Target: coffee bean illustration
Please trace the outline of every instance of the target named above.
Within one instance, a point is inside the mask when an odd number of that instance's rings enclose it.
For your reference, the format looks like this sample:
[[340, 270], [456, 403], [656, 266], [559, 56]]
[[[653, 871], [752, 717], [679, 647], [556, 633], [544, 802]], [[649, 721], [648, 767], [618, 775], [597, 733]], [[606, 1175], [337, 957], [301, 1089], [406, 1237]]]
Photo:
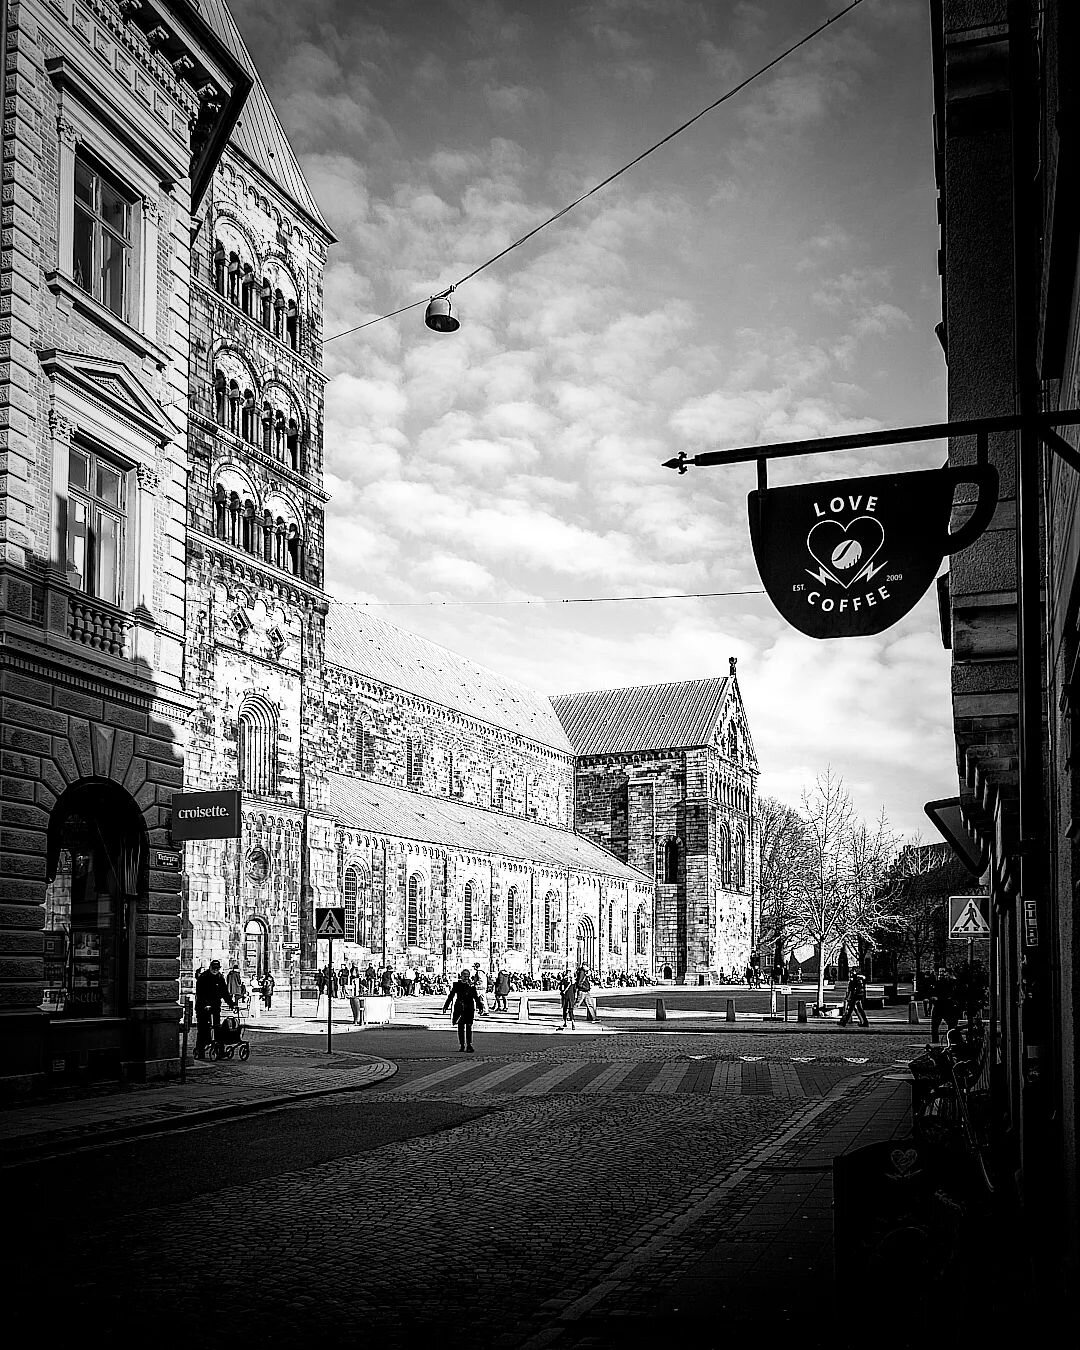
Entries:
[[839, 570], [847, 570], [855, 566], [862, 557], [862, 547], [857, 540], [848, 538], [842, 541], [833, 551], [831, 557], [832, 565]]

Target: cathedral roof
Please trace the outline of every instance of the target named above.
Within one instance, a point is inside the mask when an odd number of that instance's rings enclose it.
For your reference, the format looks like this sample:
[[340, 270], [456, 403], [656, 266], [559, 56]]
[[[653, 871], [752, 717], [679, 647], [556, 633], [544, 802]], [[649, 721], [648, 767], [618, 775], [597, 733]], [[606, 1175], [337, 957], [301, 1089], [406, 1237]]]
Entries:
[[402, 788], [333, 772], [329, 774], [325, 807], [341, 826], [382, 835], [514, 859], [548, 867], [567, 868], [613, 877], [630, 883], [651, 884], [651, 879], [596, 845], [569, 831], [496, 811], [476, 807], [451, 799], [428, 796]]
[[723, 711], [732, 682], [730, 676], [711, 679], [586, 692], [554, 696], [551, 702], [577, 755], [586, 756], [691, 748], [709, 745]]
[[225, 0], [200, 0], [199, 10], [210, 26], [251, 77], [253, 83], [229, 142], [277, 185], [291, 201], [333, 240], [334, 236], [326, 222], [306, 180]]
[[415, 634], [407, 632], [359, 608], [332, 603], [326, 625], [326, 661], [346, 669], [570, 755], [574, 751], [547, 697]]

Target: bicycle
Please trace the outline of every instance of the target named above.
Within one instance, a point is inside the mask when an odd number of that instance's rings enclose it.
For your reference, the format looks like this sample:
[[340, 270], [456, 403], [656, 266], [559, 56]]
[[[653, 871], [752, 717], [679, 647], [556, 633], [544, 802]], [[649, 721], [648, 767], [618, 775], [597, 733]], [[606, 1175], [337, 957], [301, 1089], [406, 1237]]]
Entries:
[[974, 1165], [975, 1172], [987, 1194], [993, 1195], [995, 1187], [987, 1162], [980, 1133], [973, 1117], [971, 1099], [984, 1070], [987, 1051], [987, 1038], [981, 1019], [976, 1016], [966, 1029], [958, 1027], [948, 1028], [944, 1043], [930, 1045], [908, 1065], [917, 1086], [913, 1096], [913, 1131], [916, 1139], [931, 1150], [945, 1153], [954, 1150], [958, 1141]]

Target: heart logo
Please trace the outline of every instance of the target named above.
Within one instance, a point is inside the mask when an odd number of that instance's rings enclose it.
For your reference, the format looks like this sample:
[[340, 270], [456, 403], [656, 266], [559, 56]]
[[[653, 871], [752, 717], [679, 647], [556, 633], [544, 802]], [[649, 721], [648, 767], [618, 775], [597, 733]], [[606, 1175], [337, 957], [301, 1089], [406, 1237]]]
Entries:
[[917, 1151], [913, 1149], [900, 1150], [895, 1148], [890, 1154], [890, 1161], [897, 1172], [902, 1175], [910, 1173], [917, 1167], [919, 1159]]
[[882, 548], [884, 541], [884, 530], [879, 520], [872, 516], [862, 516], [854, 519], [845, 526], [832, 519], [823, 520], [814, 525], [807, 536], [807, 547], [812, 557], [830, 578], [846, 590], [857, 581]]

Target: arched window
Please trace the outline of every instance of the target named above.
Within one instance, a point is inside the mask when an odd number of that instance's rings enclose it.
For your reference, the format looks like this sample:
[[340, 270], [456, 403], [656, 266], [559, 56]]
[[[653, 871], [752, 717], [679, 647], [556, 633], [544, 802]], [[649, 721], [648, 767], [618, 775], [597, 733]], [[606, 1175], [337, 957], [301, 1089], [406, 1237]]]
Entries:
[[286, 304], [282, 291], [278, 289], [274, 291], [273, 302], [273, 335], [282, 341], [284, 337], [284, 320]]
[[240, 280], [242, 267], [239, 255], [235, 252], [230, 252], [228, 262], [227, 297], [232, 304], [239, 304], [240, 296]]
[[227, 503], [225, 490], [222, 485], [218, 484], [215, 489], [214, 498], [214, 532], [217, 538], [224, 540], [227, 532], [226, 525]]
[[419, 737], [408, 736], [406, 744], [406, 787], [415, 790], [421, 790], [423, 781], [424, 747], [422, 741]]
[[239, 786], [245, 791], [259, 796], [273, 795], [277, 790], [277, 716], [269, 702], [260, 696], [250, 695], [243, 700], [238, 716], [238, 754]]
[[745, 866], [745, 844], [742, 830], [738, 829], [735, 834], [734, 849], [734, 883], [736, 887], [742, 888], [746, 885]]
[[249, 499], [243, 503], [241, 515], [241, 547], [248, 552], [256, 552], [256, 542], [255, 509], [254, 505]]
[[212, 273], [214, 289], [220, 294], [225, 295], [225, 283], [226, 251], [223, 243], [218, 239], [215, 243], [212, 255]]
[[356, 867], [349, 867], [345, 870], [343, 885], [343, 899], [345, 911], [345, 941], [357, 941], [357, 901], [359, 885], [358, 873]]
[[250, 263], [243, 266], [242, 281], [241, 307], [249, 317], [254, 318], [256, 305], [255, 297], [257, 288], [254, 273]]
[[227, 381], [222, 371], [216, 369], [214, 380], [214, 396], [215, 420], [222, 426], [226, 425], [227, 419]]
[[470, 881], [465, 885], [463, 919], [463, 946], [467, 949], [473, 948], [474, 932], [474, 904], [475, 892], [474, 883]]
[[262, 519], [263, 541], [263, 556], [265, 561], [269, 563], [273, 561], [274, 541], [274, 523], [269, 510], [264, 510]]
[[258, 443], [258, 418], [255, 397], [252, 391], [248, 389], [244, 393], [241, 412], [241, 428], [242, 438], [247, 442], [254, 445]]
[[426, 890], [423, 878], [418, 874], [413, 874], [409, 879], [407, 890], [406, 921], [406, 944], [413, 947], [423, 945], [426, 931]]
[[296, 419], [288, 419], [285, 436], [287, 461], [295, 471], [299, 471], [300, 466], [299, 453], [299, 427]]
[[732, 882], [732, 852], [730, 832], [726, 824], [721, 824], [719, 828], [718, 845], [720, 865], [721, 883], [724, 887], [730, 887]]
[[549, 952], [557, 950], [558, 932], [558, 917], [559, 899], [556, 891], [550, 891], [545, 895], [544, 904], [544, 940], [545, 950]]
[[638, 906], [635, 916], [635, 953], [639, 956], [645, 955], [647, 951], [647, 916], [644, 904]]
[[298, 350], [299, 341], [297, 304], [293, 301], [288, 301], [286, 308], [285, 321], [286, 339], [290, 347], [294, 350]]
[[519, 912], [519, 894], [517, 886], [511, 886], [507, 893], [507, 930], [506, 945], [508, 950], [517, 949], [521, 944], [521, 916]]
[[234, 546], [239, 546], [241, 536], [240, 527], [241, 501], [237, 493], [233, 492], [229, 495], [228, 506], [228, 525], [227, 534], [228, 542]]
[[273, 409], [267, 401], [263, 406], [261, 414], [262, 434], [262, 447], [265, 453], [272, 454], [273, 450], [273, 428], [274, 418]]
[[617, 943], [616, 927], [617, 919], [616, 905], [614, 901], [609, 901], [608, 908], [608, 947], [609, 953], [617, 953], [619, 949]]
[[287, 429], [286, 420], [283, 412], [277, 411], [274, 418], [273, 453], [278, 459], [284, 461], [287, 453]]
[[272, 288], [268, 280], [264, 278], [259, 289], [259, 308], [258, 317], [260, 324], [269, 331], [271, 324]]
[[663, 849], [662, 880], [664, 884], [677, 884], [679, 879], [679, 842], [675, 837], [664, 842]]
[[286, 568], [293, 576], [299, 576], [301, 572], [301, 542], [298, 527], [294, 524], [290, 524], [287, 531], [286, 548]]
[[237, 381], [234, 379], [229, 381], [228, 388], [227, 421], [227, 429], [234, 435], [239, 435], [240, 429], [240, 409], [242, 398], [240, 387]]

